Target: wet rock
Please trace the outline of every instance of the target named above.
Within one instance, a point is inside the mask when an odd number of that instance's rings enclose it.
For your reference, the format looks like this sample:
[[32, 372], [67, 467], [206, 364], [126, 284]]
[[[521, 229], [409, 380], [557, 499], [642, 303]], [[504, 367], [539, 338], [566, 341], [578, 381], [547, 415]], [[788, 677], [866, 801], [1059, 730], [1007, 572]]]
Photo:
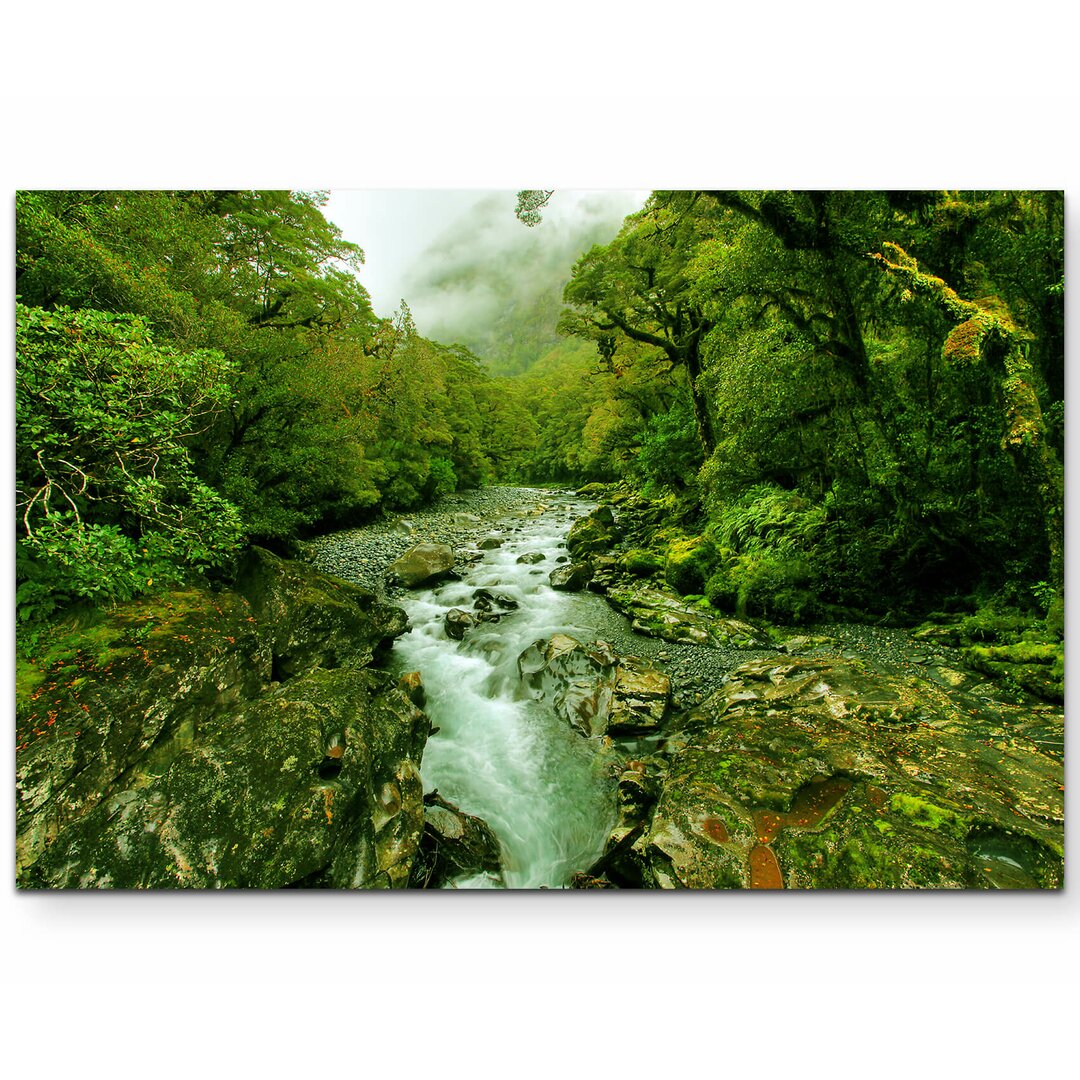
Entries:
[[503, 542], [501, 538], [495, 537], [486, 537], [477, 542], [477, 548], [483, 551], [499, 549]]
[[586, 587], [591, 579], [593, 571], [592, 565], [588, 560], [580, 562], [574, 562], [554, 568], [549, 575], [549, 582], [552, 588], [565, 591], [578, 591]]
[[234, 588], [250, 607], [250, 617], [263, 628], [270, 646], [271, 678], [280, 682], [316, 667], [332, 668], [347, 664], [366, 665], [380, 648], [385, 647], [408, 628], [407, 618], [401, 609], [378, 601], [371, 591], [319, 573], [301, 563], [284, 560], [260, 548], [252, 548], [245, 557]]
[[430, 725], [424, 713], [386, 675], [363, 667], [387, 637], [404, 630], [404, 613], [376, 602], [369, 592], [257, 551], [241, 574], [240, 591], [176, 590], [161, 597], [117, 605], [98, 628], [110, 647], [51, 676], [68, 686], [55, 717], [56, 736], [23, 747], [17, 758], [17, 874], [20, 887], [281, 887], [291, 885], [376, 887], [404, 885], [421, 836], [422, 813], [419, 763]]
[[423, 709], [426, 703], [426, 692], [420, 672], [410, 672], [400, 676], [397, 686], [416, 707]]
[[556, 634], [549, 639], [537, 641], [519, 656], [519, 671], [523, 681], [536, 698], [549, 700], [555, 710], [585, 735], [592, 737], [655, 730], [663, 721], [670, 698], [670, 680], [639, 657], [617, 657], [610, 646], [603, 642], [584, 644], [566, 635]]
[[448, 884], [456, 877], [485, 873], [501, 878], [502, 871], [500, 846], [494, 833], [483, 819], [464, 812], [436, 792], [424, 796], [424, 831], [410, 883], [413, 888], [438, 888]]
[[390, 566], [388, 572], [389, 576], [410, 589], [432, 581], [444, 575], [454, 567], [454, 551], [448, 544], [423, 543], [414, 546]]
[[528, 552], [523, 554], [516, 559], [516, 564], [524, 564], [528, 565], [535, 564], [545, 561], [546, 557], [542, 552]]
[[618, 538], [614, 525], [614, 517], [610, 508], [605, 506], [597, 509], [587, 516], [575, 522], [568, 534], [566, 543], [568, 551], [575, 558], [606, 551], [613, 547]]
[[753, 661], [735, 670], [732, 679], [674, 726], [663, 748], [671, 764], [648, 828], [633, 848], [644, 884], [665, 887], [883, 888], [1058, 887], [1062, 883], [1062, 764], [1041, 750], [1026, 710], [1000, 705], [996, 714], [958, 692], [949, 692], [916, 675], [883, 675], [834, 657]]
[[644, 635], [682, 644], [711, 645], [750, 649], [773, 648], [772, 643], [764, 632], [745, 620], [725, 617], [684, 602], [679, 597], [655, 588], [637, 586], [611, 589], [606, 593], [612, 606], [630, 619], [634, 630]]
[[606, 733], [617, 735], [646, 732], [656, 730], [664, 719], [671, 695], [671, 683], [669, 678], [640, 658], [623, 657], [616, 668], [613, 696]]
[[507, 612], [518, 609], [518, 602], [513, 598], [505, 594], [497, 593], [485, 588], [475, 590], [473, 594], [474, 602], [474, 608], [479, 611], [490, 611], [494, 609], [500, 609]]
[[465, 634], [475, 623], [474, 617], [468, 612], [457, 608], [449, 610], [445, 616], [444, 625], [447, 635], [454, 640], [462, 640]]

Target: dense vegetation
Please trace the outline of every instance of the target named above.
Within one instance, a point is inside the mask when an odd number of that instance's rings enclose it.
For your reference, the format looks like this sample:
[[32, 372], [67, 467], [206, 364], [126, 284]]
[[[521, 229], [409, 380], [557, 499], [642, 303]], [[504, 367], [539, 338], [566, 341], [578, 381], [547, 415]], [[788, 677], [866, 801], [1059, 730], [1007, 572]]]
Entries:
[[[252, 540], [287, 551], [303, 535], [422, 504], [441, 493], [491, 482], [623, 482], [662, 502], [669, 517], [644, 565], [664, 567], [670, 583], [719, 607], [786, 621], [849, 614], [910, 619], [941, 608], [960, 614], [988, 604], [1060, 624], [1063, 571], [1063, 199], [1058, 192], [713, 192], [656, 192], [611, 241], [567, 266], [563, 313], [552, 289], [514, 300], [513, 349], [494, 359], [420, 337], [405, 302], [391, 319], [377, 316], [354, 273], [363, 253], [323, 217], [321, 195], [301, 192], [31, 192], [17, 197], [19, 611], [32, 620], [70, 603], [132, 596], [190, 573], [225, 573], [235, 552]], [[547, 192], [523, 199], [522, 220], [539, 228]]]
[[405, 303], [392, 319], [377, 317], [354, 273], [363, 256], [322, 214], [319, 193], [261, 192], [23, 192], [17, 198], [18, 603], [25, 619], [73, 602], [128, 597], [199, 570], [223, 570], [237, 547], [250, 540], [286, 550], [307, 532], [362, 520], [380, 508], [406, 509], [457, 487], [488, 482], [514, 447], [505, 434], [519, 426], [482, 364], [464, 348], [443, 346], [419, 337]]
[[[566, 290], [562, 331], [595, 346], [591, 365], [570, 357], [549, 378], [566, 382], [575, 363], [580, 382], [562, 393], [560, 437], [546, 456], [578, 480], [622, 478], [669, 498], [683, 528], [672, 533], [682, 552], [690, 540], [697, 568], [685, 590], [750, 613], [791, 620], [847, 612], [911, 617], [943, 606], [959, 612], [989, 602], [1061, 620], [1063, 480], [1063, 200], [1058, 192], [716, 192], [656, 192], [607, 246], [595, 247], [578, 261]], [[536, 225], [547, 193], [536, 193], [524, 221]], [[543, 393], [534, 385], [525, 394], [534, 403]]]

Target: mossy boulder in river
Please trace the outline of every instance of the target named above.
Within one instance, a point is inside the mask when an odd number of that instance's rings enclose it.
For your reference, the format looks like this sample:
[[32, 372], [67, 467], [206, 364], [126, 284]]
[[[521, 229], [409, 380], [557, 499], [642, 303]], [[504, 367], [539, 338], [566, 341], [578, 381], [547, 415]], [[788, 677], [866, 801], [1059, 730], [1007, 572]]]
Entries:
[[567, 549], [576, 560], [592, 554], [598, 554], [610, 550], [619, 538], [616, 529], [615, 520], [611, 507], [601, 506], [585, 517], [577, 520], [571, 527], [567, 539]]
[[[882, 674], [839, 659], [758, 660], [737, 669], [731, 681], [675, 724], [662, 750], [668, 766], [656, 804], [643, 820], [647, 827], [620, 860], [617, 874], [628, 883], [656, 887], [890, 888], [1059, 887], [1063, 879], [1063, 768], [1025, 735], [1032, 709], [971, 700], [911, 676]], [[616, 846], [635, 826], [625, 815], [608, 846]], [[1042, 708], [1036, 726], [1062, 723], [1061, 713]]]
[[119, 606], [89, 633], [71, 635], [78, 648], [69, 660], [46, 663], [39, 682], [18, 703], [20, 742], [17, 757], [17, 882], [23, 887], [277, 887], [289, 885], [404, 886], [424, 827], [419, 762], [430, 725], [425, 716], [385, 674], [365, 667], [372, 655], [408, 625], [401, 610], [377, 602], [371, 593], [263, 552], [254, 552], [234, 591], [185, 590]]

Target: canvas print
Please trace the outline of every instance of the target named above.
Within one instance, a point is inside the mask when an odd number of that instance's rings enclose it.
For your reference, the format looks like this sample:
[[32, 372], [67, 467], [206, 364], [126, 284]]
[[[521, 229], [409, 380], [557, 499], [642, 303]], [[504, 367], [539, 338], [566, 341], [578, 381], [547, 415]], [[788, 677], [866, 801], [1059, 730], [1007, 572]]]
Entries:
[[1064, 201], [1062, 191], [553, 191], [20, 191], [16, 198], [16, 885], [22, 889], [1058, 889], [1063, 885], [1064, 489]]

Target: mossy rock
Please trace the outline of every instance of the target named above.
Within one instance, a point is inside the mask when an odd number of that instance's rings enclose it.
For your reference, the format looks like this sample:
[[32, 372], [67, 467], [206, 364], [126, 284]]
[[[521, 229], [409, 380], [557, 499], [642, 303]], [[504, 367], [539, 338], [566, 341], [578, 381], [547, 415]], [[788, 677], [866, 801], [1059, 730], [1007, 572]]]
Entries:
[[614, 545], [617, 538], [614, 528], [614, 520], [609, 507], [601, 507], [586, 517], [578, 520], [572, 525], [567, 538], [567, 549], [576, 560], [592, 554], [598, 554], [610, 550]]
[[19, 887], [269, 887], [315, 881], [353, 885], [404, 884], [422, 825], [418, 766], [427, 728], [427, 718], [383, 676], [364, 669], [374, 654], [407, 625], [403, 611], [378, 602], [370, 592], [263, 552], [253, 552], [241, 577], [240, 590], [179, 589], [116, 606], [85, 632], [63, 626], [36, 657], [27, 658], [16, 722], [16, 874]]
[[639, 577], [649, 577], [664, 570], [665, 564], [665, 559], [657, 553], [643, 549], [636, 548], [626, 551], [619, 559], [619, 566], [629, 573]]
[[[1060, 761], [1044, 753], [1028, 707], [990, 706], [916, 676], [873, 674], [852, 662], [826, 657], [753, 661], [737, 669], [728, 684], [672, 725], [664, 746], [670, 765], [647, 831], [635, 846], [644, 884], [662, 887], [720, 887], [734, 877], [733, 887], [850, 888], [1058, 888], [1063, 882], [1063, 769]], [[1041, 706], [1040, 726], [1063, 729], [1062, 712]]]
[[716, 565], [719, 557], [717, 550], [711, 541], [699, 536], [672, 541], [667, 548], [664, 571], [665, 579], [680, 595], [704, 594], [705, 585]]

